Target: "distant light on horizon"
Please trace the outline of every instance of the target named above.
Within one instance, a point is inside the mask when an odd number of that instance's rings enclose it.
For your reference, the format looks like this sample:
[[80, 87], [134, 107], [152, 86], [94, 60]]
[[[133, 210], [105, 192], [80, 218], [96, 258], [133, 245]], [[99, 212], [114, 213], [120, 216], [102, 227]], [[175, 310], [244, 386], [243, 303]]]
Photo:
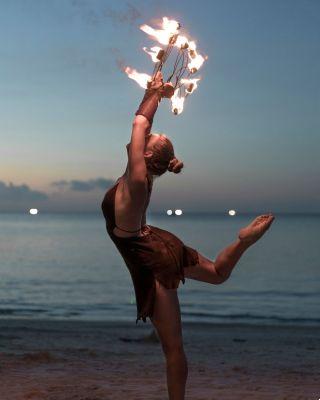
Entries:
[[34, 208], [31, 208], [29, 211], [30, 214], [33, 215], [37, 215], [38, 213], [38, 209]]
[[170, 209], [167, 210], [167, 215], [172, 215], [173, 213], [174, 212]]
[[177, 209], [176, 211], [175, 209], [175, 214], [180, 216], [181, 214], [182, 216], [182, 210], [181, 209]]
[[231, 217], [232, 216], [236, 215], [236, 211], [234, 210], [229, 210], [228, 213]]

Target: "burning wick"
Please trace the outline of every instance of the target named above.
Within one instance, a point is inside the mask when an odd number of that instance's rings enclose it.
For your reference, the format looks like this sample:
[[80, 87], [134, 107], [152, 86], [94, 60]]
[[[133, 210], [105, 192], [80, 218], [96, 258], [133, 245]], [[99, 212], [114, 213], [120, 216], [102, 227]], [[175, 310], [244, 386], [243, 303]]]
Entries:
[[228, 213], [230, 216], [235, 216], [236, 215], [236, 211], [234, 210], [229, 210]]

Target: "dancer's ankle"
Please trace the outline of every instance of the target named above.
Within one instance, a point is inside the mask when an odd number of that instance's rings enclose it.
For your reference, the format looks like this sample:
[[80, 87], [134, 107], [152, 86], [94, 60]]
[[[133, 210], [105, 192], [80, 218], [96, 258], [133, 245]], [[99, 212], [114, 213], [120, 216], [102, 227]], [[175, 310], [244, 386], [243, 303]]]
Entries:
[[237, 247], [239, 247], [241, 249], [245, 250], [250, 247], [253, 243], [253, 242], [247, 239], [248, 240], [242, 239], [241, 239], [238, 237], [237, 236], [236, 243]]

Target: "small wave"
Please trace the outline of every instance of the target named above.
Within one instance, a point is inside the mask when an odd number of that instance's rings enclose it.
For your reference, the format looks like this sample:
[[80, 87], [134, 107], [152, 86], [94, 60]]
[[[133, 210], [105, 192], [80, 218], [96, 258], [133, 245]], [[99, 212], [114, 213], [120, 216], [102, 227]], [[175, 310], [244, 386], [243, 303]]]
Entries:
[[0, 309], [0, 315], [16, 315], [37, 313], [44, 313], [48, 311], [47, 309], [33, 308], [18, 308], [14, 309], [10, 308], [2, 308], [4, 309]]
[[289, 317], [286, 317], [274, 315], [260, 315], [247, 313], [231, 314], [223, 315], [211, 313], [197, 312], [181, 312], [182, 315], [189, 316], [198, 317], [199, 319], [203, 317], [215, 319], [230, 320], [235, 320], [237, 319], [247, 321], [261, 320], [268, 321], [273, 321], [287, 323], [307, 323], [320, 324], [320, 319], [318, 318]]
[[[280, 290], [282, 291], [270, 290], [249, 291], [243, 290], [245, 291], [239, 290], [227, 290], [214, 293], [213, 292], [212, 296], [221, 297], [259, 297], [263, 298], [269, 296], [276, 298], [284, 298], [297, 297], [301, 298], [318, 297], [320, 293], [315, 291], [313, 292], [304, 292], [286, 291]], [[197, 289], [189, 289], [189, 292], [196, 295], [196, 294], [201, 293], [201, 290]]]

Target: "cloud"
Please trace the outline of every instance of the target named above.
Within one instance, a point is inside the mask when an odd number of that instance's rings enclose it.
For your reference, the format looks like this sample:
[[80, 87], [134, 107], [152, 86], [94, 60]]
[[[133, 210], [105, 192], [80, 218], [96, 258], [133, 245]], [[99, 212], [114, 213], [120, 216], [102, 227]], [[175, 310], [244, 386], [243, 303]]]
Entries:
[[85, 0], [72, 0], [72, 5], [86, 22], [91, 25], [96, 26], [104, 22], [105, 19], [110, 19], [116, 24], [124, 24], [132, 26], [136, 23], [137, 20], [142, 17], [141, 13], [135, 6], [130, 3], [126, 3], [126, 8], [123, 10], [117, 10], [108, 6], [104, 6], [103, 8], [93, 7], [92, 2]]
[[50, 212], [83, 212], [81, 211], [95, 212], [99, 211], [103, 191], [107, 191], [116, 182], [112, 179], [107, 179], [99, 177], [98, 178], [86, 180], [60, 180], [51, 183], [51, 186], [59, 190], [48, 193], [41, 191], [31, 189], [27, 184], [15, 185], [10, 182], [8, 185], [0, 180], [0, 212], [25, 212], [31, 208], [37, 208], [41, 211]]
[[126, 4], [127, 8], [125, 11], [117, 11], [115, 10], [110, 8], [105, 10], [104, 14], [111, 19], [116, 23], [122, 23], [132, 25], [136, 24], [135, 23], [142, 15], [139, 10], [129, 3]]
[[125, 68], [127, 64], [125, 61], [124, 57], [121, 54], [121, 50], [115, 47], [110, 47], [109, 50], [113, 55], [115, 57], [115, 61], [119, 70], [122, 70], [120, 71], [124, 72]]
[[42, 204], [48, 199], [48, 195], [46, 193], [39, 191], [30, 189], [29, 186], [24, 184], [20, 185], [15, 185], [10, 182], [8, 185], [0, 180], [0, 211], [17, 211], [24, 210], [27, 208], [36, 207], [40, 204]]
[[63, 180], [52, 182], [52, 184], [51, 185], [61, 189], [68, 189], [73, 191], [84, 192], [93, 191], [91, 190], [98, 189], [105, 190], [109, 187], [113, 185], [115, 182], [114, 180], [102, 178], [95, 178], [97, 179], [92, 179], [84, 181], [80, 180], [71, 180], [69, 181]]
[[26, 184], [19, 185], [15, 185], [10, 182], [7, 186], [4, 182], [0, 181], [0, 201], [12, 201], [17, 202], [35, 200], [44, 200], [48, 198], [46, 193], [30, 189]]
[[[145, 12], [144, 9], [147, 9], [148, 15], [158, 2], [149, 0], [149, 2], [135, 1], [136, 5], [131, 4], [134, 2], [127, 2], [121, 9], [105, 5], [103, 1], [97, 4], [90, 0], [72, 0], [71, 4], [74, 14], [84, 20], [86, 24], [96, 27], [106, 24], [106, 20], [111, 21], [115, 26], [122, 25], [121, 29], [128, 26], [129, 30], [137, 29], [139, 20], [143, 20]], [[71, 62], [74, 66], [85, 67], [92, 65], [105, 74], [106, 71], [110, 71], [110, 65], [108, 59], [105, 58], [105, 53], [111, 53], [114, 57], [118, 68], [123, 72], [127, 64], [122, 54], [120, 49], [114, 46], [111, 46], [101, 52], [103, 57], [90, 58], [86, 57], [82, 54], [77, 54], [78, 49], [65, 49], [63, 57], [66, 57], [67, 62]], [[112, 42], [115, 43], [116, 38], [112, 38]]]

